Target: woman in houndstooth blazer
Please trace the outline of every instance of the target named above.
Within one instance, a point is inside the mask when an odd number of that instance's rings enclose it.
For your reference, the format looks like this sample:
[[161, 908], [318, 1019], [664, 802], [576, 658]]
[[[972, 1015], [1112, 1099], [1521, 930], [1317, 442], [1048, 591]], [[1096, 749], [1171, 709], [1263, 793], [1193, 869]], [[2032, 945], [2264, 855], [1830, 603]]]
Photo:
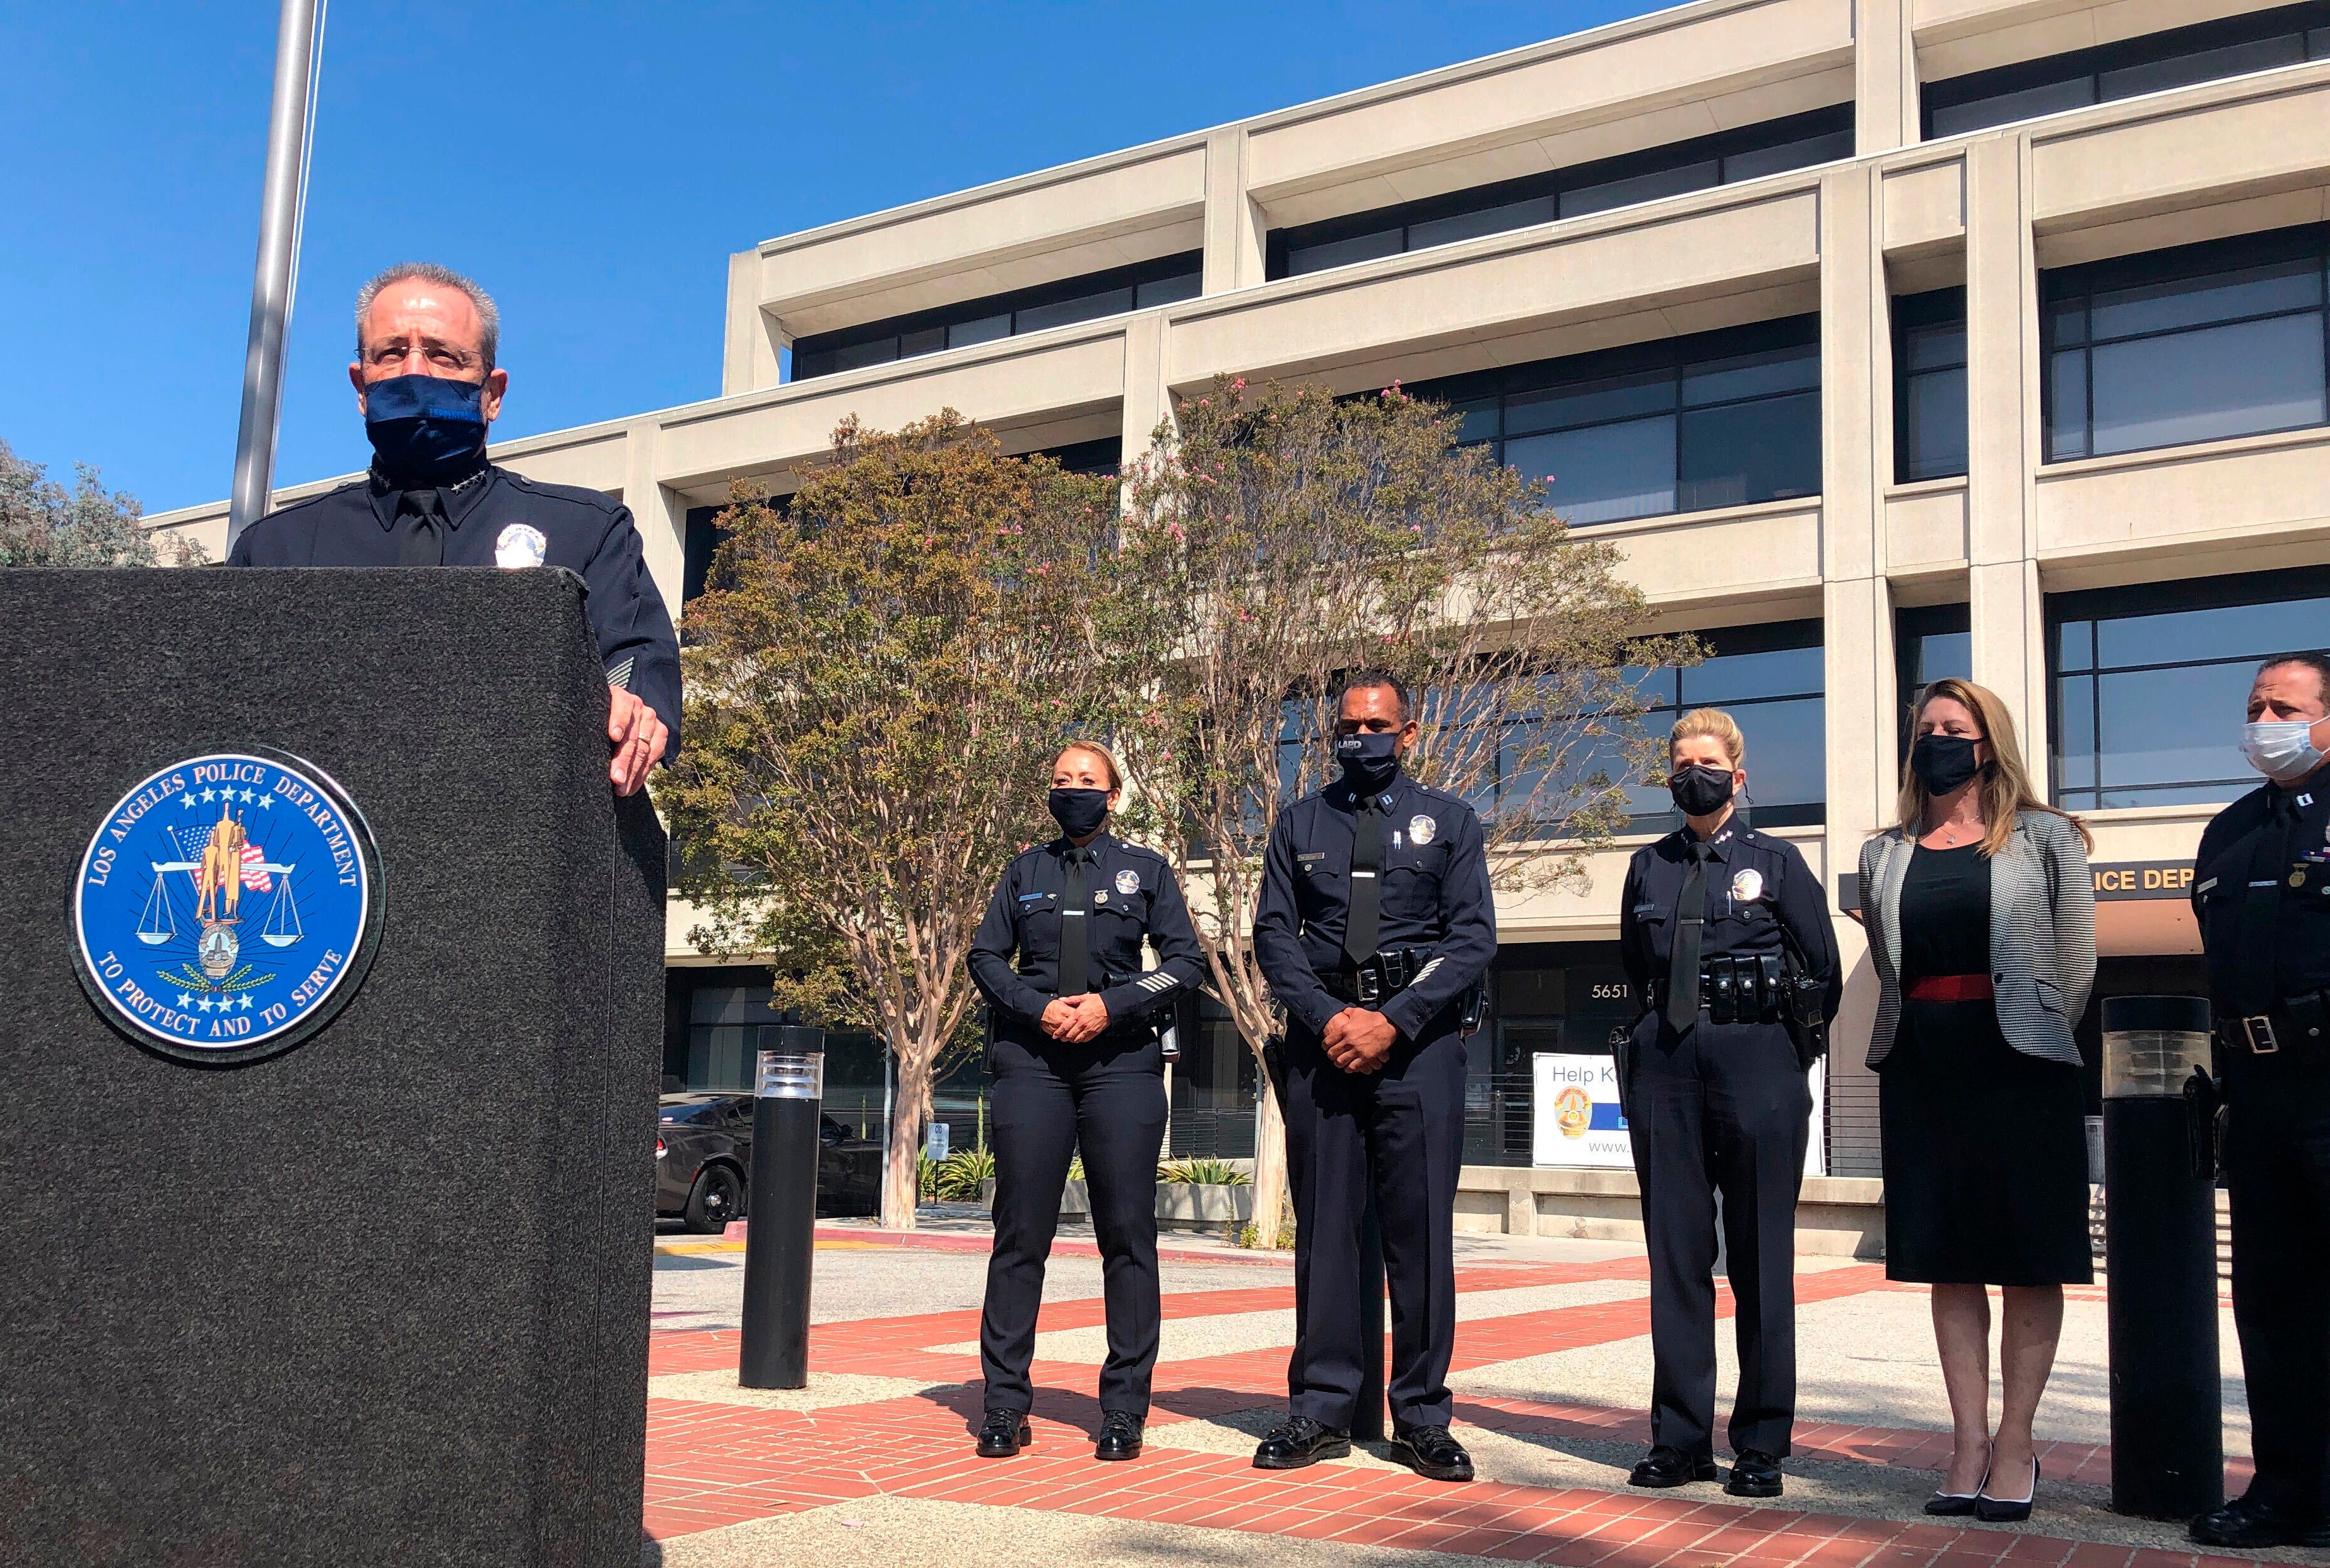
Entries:
[[[2084, 1086], [2073, 1032], [2094, 979], [2093, 893], [2085, 827], [2032, 793], [2007, 711], [1994, 694], [1967, 681], [1943, 679], [1919, 694], [1899, 824], [1864, 845], [1860, 864], [1871, 957], [1881, 987], [1867, 1062], [1880, 1075], [1889, 1278], [1930, 1283], [1937, 1349], [1956, 1427], [1953, 1461], [1927, 1512], [2006, 1521], [2028, 1516], [2038, 1475], [2031, 1424], [2051, 1367], [2062, 1318], [2062, 1284], [2090, 1281]], [[1989, 1284], [2003, 1286], [1999, 1428], [1989, 1432]]]

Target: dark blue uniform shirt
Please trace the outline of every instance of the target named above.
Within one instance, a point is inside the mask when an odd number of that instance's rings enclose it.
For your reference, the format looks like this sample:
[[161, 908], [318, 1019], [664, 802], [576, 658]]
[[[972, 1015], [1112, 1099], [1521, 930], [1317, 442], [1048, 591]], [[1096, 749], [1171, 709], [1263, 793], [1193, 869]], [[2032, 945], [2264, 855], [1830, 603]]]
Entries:
[[[680, 685], [677, 639], [666, 607], [643, 560], [641, 543], [628, 508], [596, 490], [540, 484], [489, 464], [469, 480], [438, 487], [449, 530], [443, 535], [444, 565], [491, 567], [507, 561], [567, 568], [587, 585], [586, 610], [610, 683], [635, 693], [669, 728], [665, 758], [676, 755], [679, 744]], [[398, 492], [376, 470], [365, 479], [286, 506], [252, 524], [237, 540], [226, 564], [238, 567], [392, 567], [398, 562]], [[541, 536], [541, 556], [534, 559], [532, 536], [516, 531], [526, 527]]]
[[[2220, 1021], [2266, 1012], [2276, 1003], [2330, 987], [2330, 769], [2322, 769], [2287, 790], [2270, 782], [2229, 804], [2205, 828], [2196, 855], [2193, 902], [2204, 940], [2213, 1011]], [[2240, 963], [2244, 907], [2252, 899], [2271, 900], [2271, 996], [2243, 995]]]
[[[1107, 1010], [1112, 1033], [1202, 983], [1206, 963], [1179, 886], [1163, 856], [1103, 831], [1083, 848], [1093, 858], [1085, 882], [1091, 902], [1087, 984]], [[1047, 1005], [1056, 997], [1068, 841], [1063, 837], [1022, 852], [1006, 869], [974, 936], [968, 959], [971, 976], [996, 1012], [999, 1025], [1037, 1025]], [[1157, 952], [1158, 968], [1143, 972], [1141, 949], [1145, 935]]]
[[[1482, 977], [1496, 952], [1495, 917], [1481, 826], [1472, 808], [1456, 797], [1422, 786], [1401, 772], [1378, 797], [1387, 817], [1381, 881], [1378, 951], [1409, 947], [1427, 951], [1417, 978], [1378, 1009], [1405, 1036], [1416, 1040], [1434, 1017], [1457, 1000]], [[1321, 978], [1341, 973], [1358, 797], [1349, 782], [1337, 782], [1283, 808], [1270, 836], [1254, 935], [1257, 959], [1267, 985], [1292, 1016], [1317, 1034], [1338, 1012], [1352, 1005], [1331, 993]]]
[[[1735, 817], [1717, 831], [1710, 842], [1700, 959], [1784, 954], [1781, 922], [1785, 921], [1813, 971], [1828, 978], [1824, 1013], [1833, 1017], [1842, 997], [1842, 980], [1825, 892], [1793, 844], [1739, 826]], [[1629, 864], [1620, 909], [1621, 957], [1638, 1004], [1648, 1009], [1651, 983], [1668, 980], [1678, 910], [1690, 865], [1689, 842], [1695, 836], [1687, 826], [1636, 850]]]

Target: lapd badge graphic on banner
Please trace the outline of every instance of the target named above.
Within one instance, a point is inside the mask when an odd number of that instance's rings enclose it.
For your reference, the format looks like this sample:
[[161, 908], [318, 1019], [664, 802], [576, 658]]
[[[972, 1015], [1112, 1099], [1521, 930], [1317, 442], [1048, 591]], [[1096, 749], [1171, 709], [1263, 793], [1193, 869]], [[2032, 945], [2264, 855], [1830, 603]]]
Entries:
[[81, 864], [73, 898], [76, 956], [83, 984], [109, 1022], [142, 1044], [183, 1060], [242, 1063], [286, 1050], [321, 1028], [357, 990], [377, 940], [383, 888], [375, 847], [361, 814], [327, 774], [298, 759], [258, 749], [189, 758], [160, 769], [132, 787], [97, 826]]

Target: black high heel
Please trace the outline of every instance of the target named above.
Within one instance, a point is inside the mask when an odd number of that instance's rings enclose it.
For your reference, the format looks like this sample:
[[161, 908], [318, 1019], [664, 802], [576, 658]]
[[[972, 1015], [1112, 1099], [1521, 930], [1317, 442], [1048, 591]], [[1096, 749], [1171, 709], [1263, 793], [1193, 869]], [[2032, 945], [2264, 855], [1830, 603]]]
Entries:
[[1973, 1515], [1975, 1511], [1979, 1497], [1986, 1488], [1989, 1476], [1989, 1465], [1986, 1459], [1985, 1469], [1975, 1494], [1952, 1494], [1937, 1491], [1923, 1505], [1926, 1515], [1940, 1516], [1960, 1516]]
[[2020, 1501], [1998, 1499], [1986, 1495], [1987, 1477], [1984, 1492], [1977, 1496], [1975, 1505], [1975, 1515], [1982, 1521], [1991, 1523], [2008, 1523], [2027, 1520], [2032, 1514], [2040, 1471], [2039, 1460], [2033, 1455], [2030, 1492]]

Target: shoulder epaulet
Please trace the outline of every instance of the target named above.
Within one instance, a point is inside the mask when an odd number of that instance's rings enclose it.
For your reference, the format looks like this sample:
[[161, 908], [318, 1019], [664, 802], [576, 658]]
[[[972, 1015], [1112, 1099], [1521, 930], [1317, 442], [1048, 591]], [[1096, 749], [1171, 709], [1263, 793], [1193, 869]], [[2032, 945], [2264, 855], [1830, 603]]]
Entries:
[[601, 491], [583, 486], [554, 484], [535, 480], [505, 468], [501, 471], [506, 480], [519, 489], [548, 499], [564, 501], [584, 506], [611, 517], [625, 504]]
[[1169, 864], [1163, 855], [1149, 846], [1120, 839], [1119, 844], [1128, 854], [1164, 865]]
[[363, 490], [368, 481], [358, 478], [311, 496], [290, 501], [274, 508], [258, 521], [263, 523], [278, 518], [289, 517], [308, 507], [338, 498], [351, 492]]

